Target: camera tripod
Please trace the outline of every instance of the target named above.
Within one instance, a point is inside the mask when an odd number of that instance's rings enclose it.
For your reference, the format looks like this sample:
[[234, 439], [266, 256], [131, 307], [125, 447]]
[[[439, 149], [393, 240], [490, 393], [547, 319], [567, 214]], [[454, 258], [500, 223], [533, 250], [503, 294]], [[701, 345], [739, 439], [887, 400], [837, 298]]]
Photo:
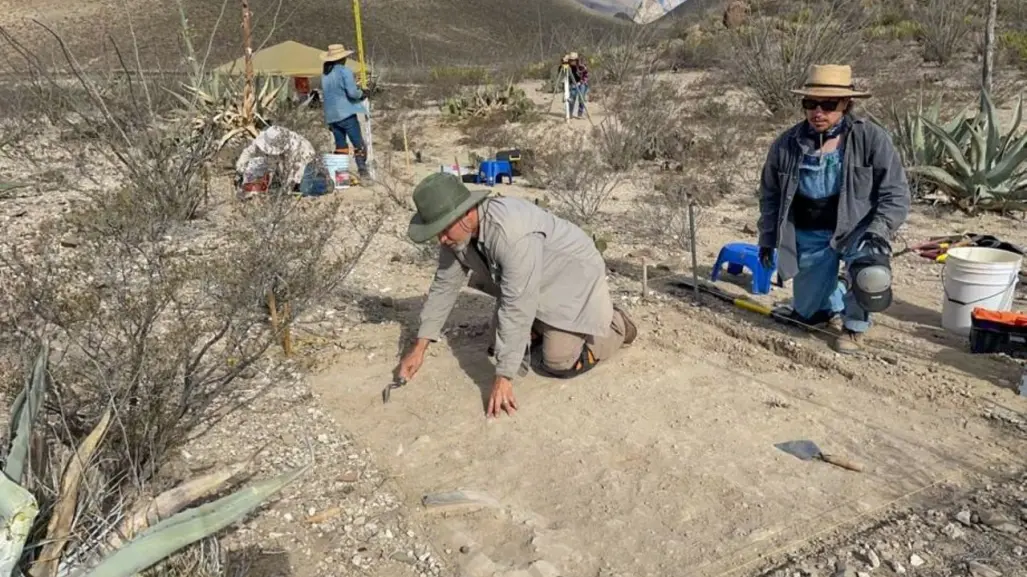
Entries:
[[[572, 83], [570, 69], [570, 65], [562, 63], [559, 70], [556, 83], [557, 87], [562, 87], [563, 97], [563, 105], [565, 121], [569, 122], [573, 112], [571, 109], [572, 102], [571, 97], [571, 89]], [[587, 102], [582, 94], [578, 96], [581, 99], [583, 111], [591, 124], [592, 120], [588, 109]], [[554, 102], [560, 93], [558, 91], [553, 97], [550, 103], [549, 107], [550, 111]]]

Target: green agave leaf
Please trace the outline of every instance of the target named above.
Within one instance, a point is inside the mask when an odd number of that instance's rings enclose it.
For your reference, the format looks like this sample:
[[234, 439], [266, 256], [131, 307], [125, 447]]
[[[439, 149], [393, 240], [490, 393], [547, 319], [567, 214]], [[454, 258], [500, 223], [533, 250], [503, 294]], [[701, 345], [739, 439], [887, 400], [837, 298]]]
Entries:
[[25, 545], [38, 512], [38, 505], [32, 493], [12, 480], [6, 474], [0, 473], [0, 541], [0, 575], [8, 576], [21, 575], [17, 570]]
[[978, 127], [971, 128], [972, 142], [970, 163], [973, 171], [973, 176], [977, 177], [981, 174], [987, 172], [988, 168], [989, 154], [987, 148], [988, 143], [985, 136], [985, 131]]
[[965, 197], [970, 195], [971, 190], [964, 181], [961, 181], [942, 168], [934, 166], [914, 166], [907, 169], [907, 172], [913, 174], [921, 176], [951, 194], [958, 197]]
[[1012, 180], [1013, 175], [1018, 173], [1022, 165], [1027, 159], [1027, 148], [1023, 148], [1023, 142], [1027, 140], [1026, 135], [1020, 144], [1020, 149], [1016, 152], [1012, 154], [1008, 154], [987, 173], [986, 177], [986, 181], [990, 186], [997, 187]]
[[987, 139], [984, 145], [984, 156], [982, 157], [983, 163], [977, 164], [985, 170], [989, 170], [999, 158], [1000, 153], [999, 148], [1001, 145], [999, 120], [993, 103], [989, 93], [985, 88], [981, 92], [983, 109], [987, 116]]
[[304, 466], [252, 485], [211, 503], [184, 511], [149, 528], [123, 547], [105, 559], [83, 577], [132, 577], [141, 571], [154, 565], [184, 547], [215, 534], [244, 517], [268, 498], [294, 481], [307, 471], [308, 467]]
[[24, 475], [29, 452], [33, 426], [45, 396], [48, 378], [49, 344], [44, 343], [36, 359], [31, 377], [27, 379], [25, 387], [12, 404], [11, 419], [11, 446], [3, 472], [15, 483], [20, 483]]
[[970, 178], [973, 172], [960, 146], [952, 137], [936, 124], [926, 119], [922, 119], [924, 125], [939, 141], [949, 155], [953, 163], [961, 175], [966, 178]]
[[1015, 109], [1010, 131], [1005, 137], [1002, 146], [1002, 154], [1008, 152], [1011, 145], [1015, 138], [1023, 117], [1023, 95], [1022, 92], [1018, 98], [1017, 105]]

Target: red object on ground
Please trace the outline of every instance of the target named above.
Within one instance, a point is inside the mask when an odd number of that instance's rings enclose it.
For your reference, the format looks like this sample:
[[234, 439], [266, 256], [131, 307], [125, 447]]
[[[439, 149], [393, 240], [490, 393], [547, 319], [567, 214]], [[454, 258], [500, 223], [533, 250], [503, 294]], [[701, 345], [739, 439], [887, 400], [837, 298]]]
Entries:
[[310, 79], [306, 77], [294, 77], [294, 86], [295, 90], [298, 94], [306, 96], [310, 91]]
[[261, 178], [261, 179], [249, 182], [243, 184], [243, 192], [267, 192], [269, 187], [270, 180], [268, 174]]

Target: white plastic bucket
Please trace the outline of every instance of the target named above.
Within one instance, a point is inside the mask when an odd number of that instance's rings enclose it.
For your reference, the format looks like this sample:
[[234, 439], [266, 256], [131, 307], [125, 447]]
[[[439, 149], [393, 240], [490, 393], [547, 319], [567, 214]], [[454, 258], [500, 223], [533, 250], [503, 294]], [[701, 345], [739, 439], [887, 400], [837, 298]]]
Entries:
[[951, 333], [966, 337], [971, 332], [971, 312], [976, 307], [997, 311], [1010, 311], [1022, 261], [1022, 256], [1009, 251], [984, 247], [956, 247], [948, 250], [942, 275], [944, 295], [942, 314], [942, 327]]
[[334, 183], [335, 190], [344, 189], [350, 187], [350, 175], [349, 171], [350, 159], [349, 155], [345, 154], [325, 153], [323, 157], [324, 164], [330, 177]]

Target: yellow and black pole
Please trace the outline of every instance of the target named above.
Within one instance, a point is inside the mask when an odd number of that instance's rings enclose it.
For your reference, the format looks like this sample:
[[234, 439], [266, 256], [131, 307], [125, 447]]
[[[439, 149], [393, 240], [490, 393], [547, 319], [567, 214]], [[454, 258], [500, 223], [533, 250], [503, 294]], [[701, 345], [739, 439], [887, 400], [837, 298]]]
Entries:
[[[352, 0], [352, 4], [355, 24], [355, 31], [359, 64], [360, 84], [363, 90], [368, 87], [368, 75], [364, 47], [360, 6], [360, 0]], [[376, 174], [373, 153], [373, 142], [371, 122], [371, 103], [365, 94], [365, 102], [367, 126], [366, 148], [367, 158], [367, 165], [370, 178], [374, 181]]]
[[355, 23], [355, 29], [358, 57], [360, 65], [360, 83], [362, 87], [367, 87], [367, 74], [362, 31], [362, 25], [360, 7], [360, 0], [352, 0], [353, 11]]

